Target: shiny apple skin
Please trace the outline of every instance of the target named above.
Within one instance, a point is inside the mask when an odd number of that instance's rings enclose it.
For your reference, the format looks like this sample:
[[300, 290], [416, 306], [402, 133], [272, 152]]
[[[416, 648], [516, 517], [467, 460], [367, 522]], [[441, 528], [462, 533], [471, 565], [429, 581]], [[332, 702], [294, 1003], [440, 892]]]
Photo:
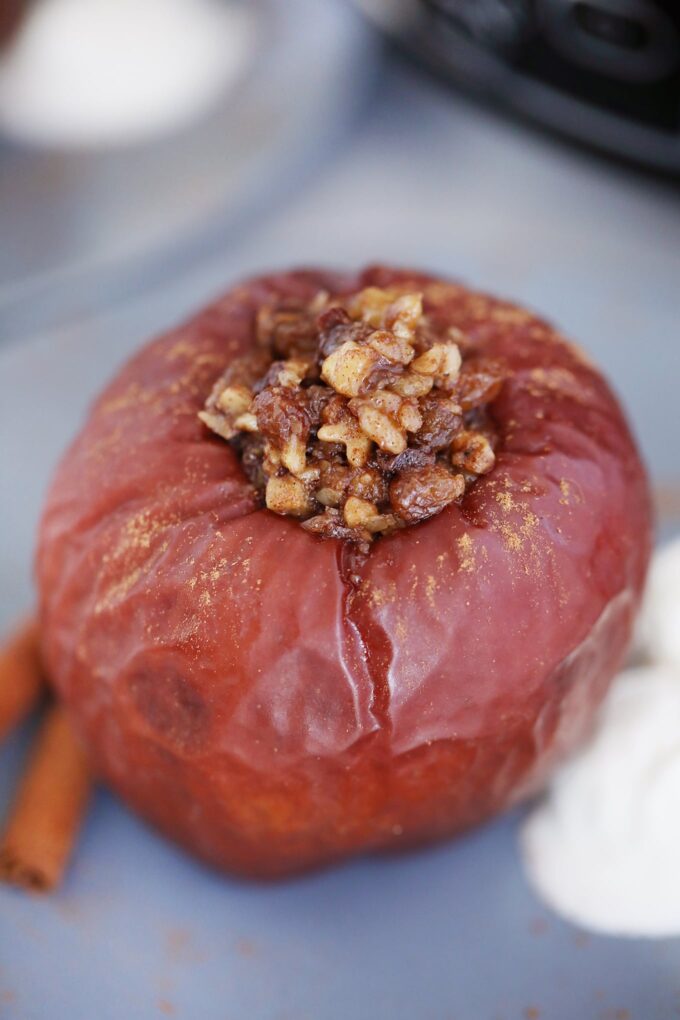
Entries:
[[[276, 878], [361, 852], [401, 848], [455, 833], [492, 816], [541, 787], [557, 761], [583, 738], [627, 647], [651, 548], [651, 513], [646, 475], [620, 408], [600, 373], [550, 326], [520, 308], [419, 273], [372, 267], [353, 277], [305, 270], [247, 281], [186, 324], [144, 347], [105, 389], [55, 474], [40, 527], [37, 566], [45, 654], [52, 680], [67, 705], [101, 775], [139, 814], [209, 863], [244, 876]], [[195, 415], [228, 359], [252, 343], [254, 309], [281, 294], [312, 298], [320, 288], [341, 292], [406, 280], [422, 291], [432, 318], [465, 329], [479, 351], [502, 360], [509, 375], [491, 411], [501, 438], [496, 467], [439, 517], [376, 542], [364, 561], [339, 541], [313, 538], [296, 523], [258, 508], [231, 447], [207, 431]]]

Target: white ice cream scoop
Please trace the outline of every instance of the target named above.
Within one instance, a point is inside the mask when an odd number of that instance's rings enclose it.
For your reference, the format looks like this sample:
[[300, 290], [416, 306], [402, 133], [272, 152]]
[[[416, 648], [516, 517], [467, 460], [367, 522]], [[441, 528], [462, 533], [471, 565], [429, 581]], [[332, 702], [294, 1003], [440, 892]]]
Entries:
[[574, 922], [599, 931], [622, 935], [670, 936], [680, 934], [680, 882], [677, 877], [680, 846], [680, 672], [666, 665], [654, 665], [626, 671], [618, 678], [604, 706], [599, 728], [589, 745], [557, 774], [544, 800], [532, 812], [522, 828], [520, 842], [529, 881], [548, 904]]
[[647, 581], [646, 590], [638, 627], [638, 644], [644, 656], [655, 662], [665, 663], [680, 671], [680, 537], [658, 550], [653, 559]]

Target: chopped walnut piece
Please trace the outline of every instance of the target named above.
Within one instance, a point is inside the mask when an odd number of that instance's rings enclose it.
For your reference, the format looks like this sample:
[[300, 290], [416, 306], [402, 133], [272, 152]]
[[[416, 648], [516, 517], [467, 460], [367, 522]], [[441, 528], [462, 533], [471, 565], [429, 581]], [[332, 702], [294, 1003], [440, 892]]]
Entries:
[[350, 317], [354, 319], [360, 319], [375, 328], [382, 326], [387, 308], [395, 300], [397, 293], [392, 289], [373, 287], [367, 287], [356, 294], [347, 301], [347, 307]]
[[313, 503], [310, 498], [303, 482], [292, 476], [274, 476], [269, 478], [266, 485], [266, 507], [277, 514], [301, 517], [307, 516], [313, 509]]
[[282, 466], [281, 453], [279, 449], [271, 442], [265, 441], [262, 452], [262, 466], [265, 476], [278, 475]]
[[298, 435], [292, 435], [283, 445], [281, 449], [281, 462], [286, 469], [295, 475], [300, 475], [306, 469], [306, 441]]
[[493, 421], [485, 409], [501, 390], [502, 371], [496, 362], [474, 356], [475, 341], [434, 314], [424, 317], [421, 296], [402, 286], [386, 288], [371, 287], [336, 300], [321, 293], [308, 305], [292, 300], [261, 308], [256, 317], [257, 346], [247, 356], [234, 359], [213, 389], [199, 418], [214, 432], [231, 442], [241, 457], [244, 471], [267, 507], [275, 513], [300, 518], [305, 529], [318, 537], [353, 541], [366, 548], [374, 537], [426, 519], [463, 496], [466, 487], [494, 466]]
[[493, 467], [495, 463], [495, 455], [489, 440], [481, 432], [463, 431], [456, 436], [452, 443], [452, 464], [470, 473], [479, 475], [488, 473]]
[[391, 389], [400, 395], [406, 397], [422, 397], [429, 393], [432, 389], [435, 381], [433, 376], [423, 374], [419, 374], [409, 371], [396, 378], [391, 384]]
[[327, 487], [322, 487], [315, 492], [315, 499], [325, 507], [336, 508], [340, 506], [342, 499], [342, 494], [340, 491]]
[[317, 436], [321, 441], [342, 444], [346, 447], [346, 454], [349, 465], [360, 467], [366, 464], [370, 455], [371, 445], [370, 439], [363, 434], [358, 426], [343, 421], [335, 424], [322, 426], [317, 432]]
[[300, 386], [302, 380], [308, 377], [311, 367], [311, 361], [296, 358], [286, 360], [279, 360], [272, 363], [263, 378], [257, 382], [253, 392], [258, 393], [267, 388], [276, 385], [294, 388]]
[[348, 300], [347, 305], [350, 316], [354, 319], [358, 319], [376, 328], [387, 328], [400, 337], [408, 339], [414, 332], [422, 315], [422, 295], [415, 293], [402, 293], [392, 288], [385, 289], [374, 287], [367, 287]]
[[407, 432], [415, 433], [422, 427], [422, 415], [416, 401], [408, 398], [402, 398], [397, 417], [399, 422]]
[[353, 341], [346, 341], [323, 361], [321, 368], [322, 379], [332, 387], [336, 392], [349, 397], [358, 396], [371, 376], [382, 364], [384, 360], [380, 354], [368, 345], [360, 345]]
[[230, 441], [238, 433], [238, 429], [234, 426], [224, 414], [215, 413], [214, 411], [203, 410], [198, 412], [198, 416], [205, 425], [213, 432], [222, 438]]
[[449, 387], [456, 381], [462, 362], [458, 346], [453, 343], [435, 343], [411, 363], [411, 370], [416, 373], [440, 379]]
[[354, 496], [350, 496], [345, 503], [343, 513], [346, 524], [352, 528], [364, 528], [371, 533], [395, 529], [395, 517], [391, 514], [380, 514], [375, 503]]
[[366, 521], [378, 515], [378, 510], [375, 504], [357, 497], [351, 496], [346, 501], [343, 510], [343, 514], [345, 521], [349, 527], [365, 526]]
[[244, 385], [240, 384], [233, 385], [224, 384], [224, 376], [215, 386], [206, 404], [206, 409], [198, 414], [201, 420], [213, 431], [225, 439], [231, 439], [244, 428], [241, 420], [247, 420], [253, 397], [250, 389]]
[[417, 327], [422, 316], [422, 295], [410, 293], [401, 295], [388, 307], [384, 319], [385, 326], [393, 331], [396, 336], [413, 344]]
[[228, 415], [239, 415], [248, 410], [253, 399], [251, 390], [244, 386], [226, 386], [218, 395], [216, 401], [217, 408]]
[[334, 400], [325, 407], [322, 416], [324, 424], [317, 432], [317, 438], [323, 442], [338, 443], [345, 446], [347, 461], [352, 467], [363, 467], [368, 461], [371, 451], [371, 440], [361, 428], [356, 419], [346, 406]]
[[367, 343], [374, 351], [390, 362], [402, 365], [407, 365], [412, 361], [415, 352], [412, 346], [405, 340], [398, 337], [392, 332], [385, 330], [377, 330], [368, 337]]
[[239, 415], [234, 421], [233, 426], [237, 431], [254, 432], [258, 432], [258, 424], [256, 416], [251, 412], [246, 412]]
[[320, 471], [320, 466], [317, 464], [309, 464], [295, 476], [307, 487], [307, 489], [312, 492], [319, 487]]
[[380, 449], [395, 454], [401, 453], [407, 446], [407, 432], [417, 432], [422, 422], [417, 402], [410, 398], [402, 398], [397, 394], [384, 390], [378, 390], [364, 397], [356, 398], [350, 401], [349, 406], [358, 419], [363, 432], [378, 445]]
[[365, 401], [355, 407], [361, 430], [383, 450], [395, 454], [399, 453], [406, 449], [407, 443], [406, 431], [397, 424], [385, 413], [377, 407], [370, 401]]

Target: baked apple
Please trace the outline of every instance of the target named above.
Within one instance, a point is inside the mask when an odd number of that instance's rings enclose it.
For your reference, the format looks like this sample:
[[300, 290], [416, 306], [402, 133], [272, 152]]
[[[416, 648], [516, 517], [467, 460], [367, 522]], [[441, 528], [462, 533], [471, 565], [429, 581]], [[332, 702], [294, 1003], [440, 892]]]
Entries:
[[627, 647], [650, 552], [650, 500], [643, 466], [617, 402], [599, 372], [548, 324], [519, 307], [417, 272], [375, 267], [353, 275], [308, 270], [258, 278], [238, 286], [185, 325], [145, 346], [102, 393], [55, 475], [41, 522], [37, 562], [44, 652], [55, 687], [70, 711], [100, 774], [141, 815], [206, 861], [246, 876], [281, 876], [363, 851], [400, 848], [450, 835], [500, 812], [540, 787], [557, 761], [582, 739]]

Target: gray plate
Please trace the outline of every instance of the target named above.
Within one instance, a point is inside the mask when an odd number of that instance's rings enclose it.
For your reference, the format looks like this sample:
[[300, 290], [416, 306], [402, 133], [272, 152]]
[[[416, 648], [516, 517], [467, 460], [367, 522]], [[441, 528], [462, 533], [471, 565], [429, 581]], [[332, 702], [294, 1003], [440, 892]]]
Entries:
[[[384, 1017], [393, 1020], [551, 1020], [671, 1020], [680, 1010], [680, 940], [648, 942], [589, 936], [551, 916], [532, 895], [520, 872], [515, 839], [516, 817], [503, 820], [453, 844], [401, 858], [360, 861], [328, 873], [274, 887], [252, 887], [213, 875], [147, 830], [108, 794], [98, 795], [64, 889], [43, 901], [0, 889], [0, 1016], [9, 1020], [130, 1020], [169, 1016], [206, 1020], [373, 1020]], [[0, 617], [8, 622], [30, 598], [27, 569], [34, 519], [51, 465], [80, 418], [88, 395], [159, 314], [152, 303], [0, 353], [0, 370], [6, 391], [0, 424], [3, 489], [3, 524]], [[0, 756], [0, 805], [7, 803], [28, 743], [24, 732]]]
[[[680, 943], [642, 942], [592, 937], [556, 920], [535, 901], [524, 883], [517, 861], [514, 818], [501, 821], [451, 845], [400, 858], [365, 860], [328, 873], [280, 885], [253, 887], [214, 876], [150, 833], [109, 797], [101, 794], [89, 819], [74, 868], [62, 893], [36, 901], [7, 891], [0, 894], [0, 1015], [10, 1020], [144, 1020], [169, 1016], [193, 1020], [501, 1020], [672, 1020], [680, 1004]], [[18, 745], [3, 756], [3, 778], [17, 767], [21, 749]]]

